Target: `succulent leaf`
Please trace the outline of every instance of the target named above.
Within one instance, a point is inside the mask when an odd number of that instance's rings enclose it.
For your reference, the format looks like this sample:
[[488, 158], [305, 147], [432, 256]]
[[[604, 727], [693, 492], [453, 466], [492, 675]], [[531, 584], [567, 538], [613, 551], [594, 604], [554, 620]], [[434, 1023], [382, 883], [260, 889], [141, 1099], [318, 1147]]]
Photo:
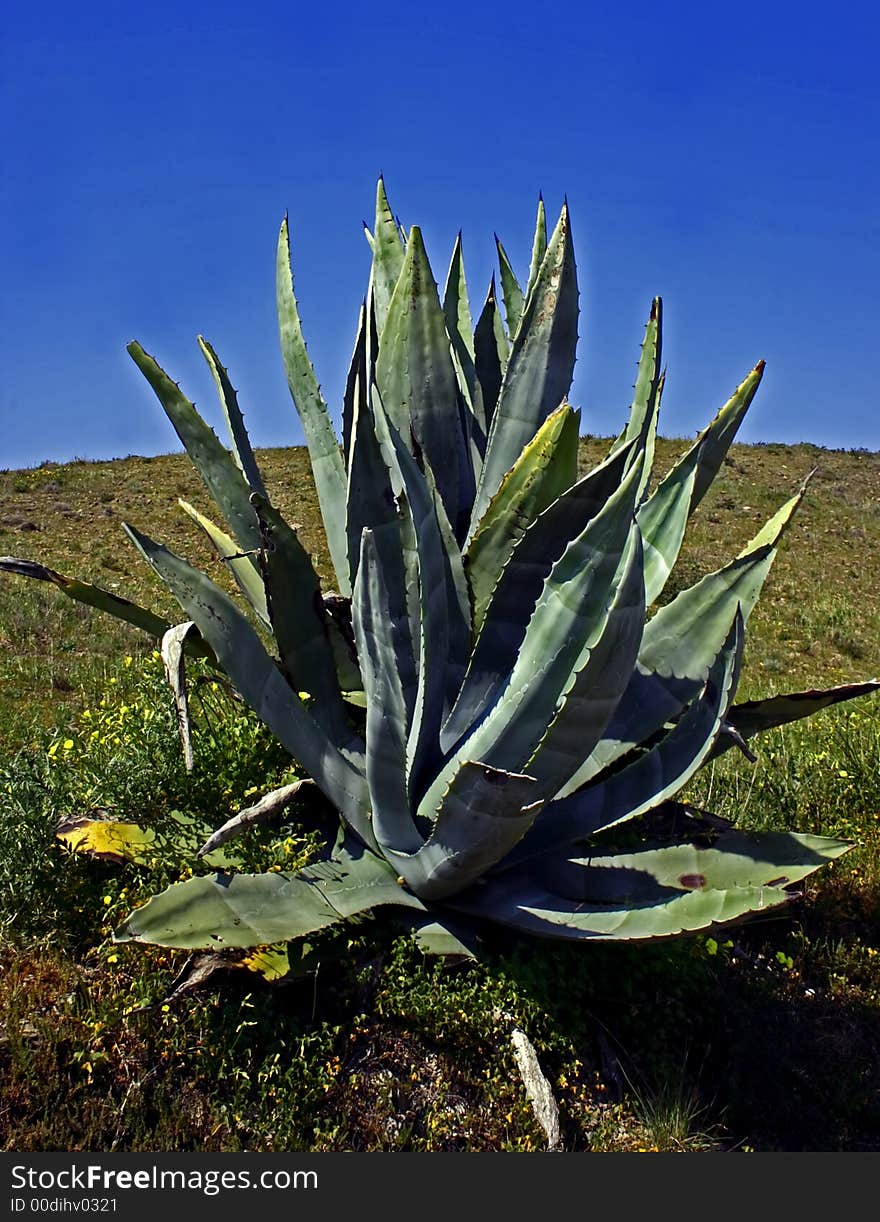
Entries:
[[496, 234], [495, 239], [499, 265], [499, 269], [507, 332], [510, 342], [513, 343], [521, 321], [523, 309], [524, 295], [507, 254], [500, 240]]
[[258, 518], [263, 545], [258, 558], [266, 594], [268, 615], [282, 667], [294, 691], [307, 691], [312, 699], [312, 710], [317, 721], [336, 741], [344, 741], [350, 733], [337, 675], [336, 664], [330, 639], [331, 629], [319, 582], [310, 557], [296, 533], [269, 502], [255, 493], [252, 500]]
[[298, 938], [381, 905], [423, 908], [419, 901], [400, 887], [388, 865], [369, 851], [337, 853], [337, 859], [312, 865], [291, 876], [277, 873], [198, 876], [174, 885], [133, 912], [114, 934], [114, 942], [140, 941], [180, 949], [254, 947]]
[[564, 205], [559, 220], [549, 243], [532, 291], [526, 302], [518, 328], [512, 338], [512, 346], [487, 441], [485, 458], [471, 519], [472, 534], [505, 475], [546, 418], [567, 396], [572, 380], [577, 340], [578, 289], [568, 210]]
[[775, 558], [777, 544], [805, 492], [805, 486], [778, 511], [733, 562], [710, 574], [659, 609], [646, 625], [638, 663], [603, 739], [572, 783], [583, 785], [661, 729], [665, 722], [676, 719], [701, 687], [729, 631], [730, 624], [738, 605], [745, 624]]
[[[393, 484], [392, 472], [397, 475], [396, 467], [387, 442], [383, 448], [371, 405], [359, 393], [354, 403], [348, 478], [346, 524], [351, 582], [355, 583], [360, 556], [361, 535], [364, 529], [376, 529], [399, 519], [394, 495], [402, 493], [402, 483], [399, 478]], [[379, 394], [374, 385], [373, 395]]]
[[734, 561], [710, 574], [658, 610], [646, 626], [640, 661], [643, 667], [665, 677], [695, 678], [698, 670], [705, 672], [706, 659], [705, 644], [726, 634], [733, 610], [738, 602], [746, 623], [775, 558], [777, 546], [794, 513], [802, 501], [806, 491], [806, 484], [784, 505], [743, 549]]
[[173, 693], [179, 733], [183, 750], [186, 771], [192, 773], [194, 765], [185, 670], [184, 645], [187, 637], [197, 631], [194, 621], [187, 621], [169, 629], [162, 637], [160, 649], [166, 676]]
[[366, 727], [366, 775], [371, 795], [374, 834], [380, 847], [408, 853], [416, 851], [423, 841], [412, 818], [407, 777], [407, 744], [416, 697], [417, 684], [405, 594], [398, 560], [399, 538], [389, 534], [391, 525], [363, 533], [360, 562], [353, 600], [355, 630], [367, 704]]
[[[804, 718], [844, 701], [880, 691], [880, 680], [872, 680], [860, 683], [841, 685], [822, 690], [812, 689], [743, 702], [732, 706], [726, 718], [727, 724], [746, 740], [754, 735]], [[721, 738], [717, 744], [713, 756], [718, 754], [734, 745], [734, 741]]]
[[221, 558], [231, 571], [235, 580], [251, 607], [264, 625], [269, 626], [269, 615], [264, 584], [261, 575], [255, 567], [251, 556], [242, 554], [240, 549], [232, 538], [185, 500], [178, 498], [178, 504], [199, 526], [207, 536]]
[[659, 597], [678, 557], [688, 519], [712, 483], [760, 383], [765, 362], [759, 362], [685, 454], [678, 461], [640, 508], [638, 518], [645, 543], [646, 596], [649, 606]]
[[447, 515], [456, 524], [459, 511], [459, 474], [460, 452], [465, 446], [457, 412], [458, 386], [445, 319], [419, 228], [412, 227], [401, 274], [389, 305], [387, 319], [381, 332], [375, 374], [388, 418], [411, 450], [415, 449], [433, 469]]
[[[683, 787], [707, 758], [716, 740], [736, 688], [743, 649], [744, 631], [741, 615], [738, 610], [733, 625], [711, 668], [706, 684], [674, 724], [626, 765], [578, 789], [579, 773], [574, 771], [568, 783], [560, 786], [560, 797], [545, 809], [540, 823], [509, 859], [511, 864], [587, 837], [652, 810]], [[581, 759], [589, 757], [582, 751]]]
[[128, 351], [149, 382], [191, 459], [227, 521], [242, 551], [251, 555], [250, 563], [255, 564], [253, 557], [259, 546], [259, 529], [250, 500], [251, 489], [244, 475], [228, 451], [198, 413], [194, 405], [184, 396], [179, 387], [138, 343], [133, 341], [128, 346]]
[[606, 505], [571, 542], [546, 578], [511, 670], [497, 673], [494, 684], [486, 685], [485, 716], [466, 732], [434, 780], [420, 806], [420, 813], [428, 817], [463, 759], [477, 759], [494, 768], [520, 773], [530, 760], [567, 689], [572, 675], [584, 666], [606, 627], [617, 590], [625, 578], [634, 549], [638, 551], [637, 528], [632, 518], [639, 471], [635, 466]]
[[572, 539], [581, 533], [620, 487], [630, 449], [624, 448], [611, 455], [598, 467], [563, 493], [526, 530], [517, 543], [493, 590], [456, 704], [442, 728], [441, 741], [444, 750], [449, 749], [486, 710], [502, 676], [510, 673], [520, 649], [531, 614], [546, 579]]
[[452, 900], [452, 906], [475, 915], [486, 915], [534, 934], [578, 940], [588, 938], [638, 940], [670, 936], [720, 924], [768, 909], [793, 898], [786, 888], [849, 849], [849, 844], [825, 838], [784, 833], [745, 834], [734, 832], [721, 834], [710, 847], [687, 844], [643, 849], [630, 853], [559, 859], [554, 867], [542, 861], [539, 878], [525, 865]]
[[696, 475], [693, 465], [687, 466], [680, 463], [642, 504], [636, 514], [645, 547], [645, 572], [646, 604], [650, 607], [662, 592], [679, 555], [692, 502]]
[[468, 606], [461, 559], [449, 525], [442, 526], [443, 506], [439, 496], [433, 496], [430, 469], [425, 459], [425, 478], [389, 420], [383, 418], [382, 398], [375, 396], [377, 427], [386, 433], [404, 492], [414, 536], [418, 572], [417, 587], [419, 600], [417, 617], [412, 619], [418, 684], [407, 749], [407, 770], [411, 792], [418, 789], [421, 776], [439, 754], [439, 730], [450, 701], [450, 686], [458, 688], [469, 648]]
[[[146, 632], [158, 640], [173, 626], [170, 621], [122, 597], [95, 585], [79, 581], [37, 562], [13, 557], [0, 557], [0, 571], [14, 574], [50, 583], [71, 599], [109, 614]], [[214, 658], [210, 648], [203, 642], [188, 642], [188, 651], [196, 655]]]
[[127, 523], [124, 527], [146, 560], [168, 586], [193, 621], [244, 698], [263, 721], [299, 761], [365, 844], [376, 845], [369, 825], [369, 800], [365, 777], [346, 752], [358, 759], [357, 743], [335, 744], [312, 716], [264, 648], [259, 636], [229, 597], [205, 575]]
[[580, 415], [566, 403], [549, 416], [504, 478], [466, 550], [465, 565], [473, 603], [473, 632], [478, 635], [495, 587], [523, 533], [545, 509], [574, 483], [577, 471], [578, 430]]
[[534, 778], [497, 769], [471, 761], [463, 761], [454, 771], [435, 812], [433, 830], [423, 846], [410, 856], [390, 854], [389, 858], [405, 877], [412, 891], [424, 900], [436, 900], [461, 891], [504, 857], [526, 832], [538, 815], [543, 803], [536, 795]]
[[546, 214], [543, 198], [539, 196], [529, 275], [526, 290], [526, 298], [531, 291], [536, 281], [547, 247], [547, 237]]
[[373, 259], [371, 277], [371, 293], [374, 299], [374, 305], [377, 335], [381, 338], [392, 297], [403, 267], [405, 255], [404, 243], [388, 202], [384, 182], [381, 177], [377, 183], [375, 221], [372, 239]]
[[684, 843], [611, 855], [596, 853], [559, 859], [550, 872], [542, 862], [542, 876], [551, 883], [553, 890], [574, 900], [617, 902], [627, 898], [635, 902], [667, 891], [726, 891], [732, 888], [774, 887], [778, 889], [796, 884], [822, 865], [847, 851], [851, 846], [838, 840], [786, 832], [752, 833], [731, 831], [722, 833], [708, 845]]
[[671, 936], [725, 923], [781, 905], [794, 897], [785, 888], [849, 849], [846, 843], [825, 838], [784, 833], [744, 834], [722, 834], [709, 849], [690, 844], [644, 849], [636, 852], [559, 861], [554, 869], [541, 862], [542, 878], [550, 877], [565, 895], [543, 883], [527, 865], [492, 879], [451, 901], [451, 906], [475, 916], [487, 916], [531, 934], [576, 940], [591, 939], [640, 940]]
[[664, 379], [661, 370], [662, 336], [662, 300], [657, 296], [653, 300], [641, 349], [633, 400], [627, 425], [615, 444], [614, 449], [635, 443], [629, 462], [636, 461], [636, 456], [640, 457], [642, 468], [638, 500], [640, 504], [649, 479], [653, 463], [659, 408]]
[[351, 589], [348, 570], [344, 511], [346, 490], [345, 468], [333, 426], [305, 345], [294, 288], [291, 266], [288, 219], [284, 217], [279, 236], [276, 264], [277, 303], [281, 348], [290, 392], [304, 431], [328, 546], [340, 594], [350, 597]]
[[257, 493], [265, 497], [266, 493], [261, 474], [256, 462], [238, 402], [237, 394], [231, 383], [226, 369], [219, 360], [213, 348], [203, 337], [199, 336], [198, 343], [209, 366], [217, 388], [233, 447], [233, 456], [253, 492]]
[[452, 960], [473, 960], [479, 958], [479, 939], [466, 922], [445, 916], [439, 919], [433, 914], [424, 916], [414, 913], [407, 912], [401, 914], [396, 921], [412, 931], [419, 949], [426, 955], [442, 956]]
[[487, 431], [486, 416], [481, 385], [476, 368], [473, 329], [468, 301], [461, 244], [461, 233], [457, 237], [444, 291], [443, 308], [460, 395], [459, 410], [464, 445], [459, 455], [459, 502], [469, 508], [472, 504], [477, 480], [481, 471]]
[[463, 349], [473, 361], [475, 355], [473, 333], [473, 325], [470, 312], [462, 251], [461, 231], [458, 231], [444, 290], [443, 307], [450, 341], [457, 350]]
[[475, 369], [481, 388], [481, 395], [487, 432], [491, 424], [509, 356], [509, 344], [506, 336], [495, 296], [495, 282], [493, 276], [486, 299], [474, 331]]
[[368, 402], [367, 395], [368, 382], [366, 361], [367, 333], [368, 322], [366, 301], [360, 307], [357, 333], [344, 391], [342, 417], [343, 440], [342, 447], [345, 468], [350, 471], [352, 456], [352, 439], [355, 414], [358, 405]]
[[619, 580], [605, 618], [593, 640], [583, 664], [574, 667], [548, 727], [526, 767], [539, 781], [543, 793], [551, 797], [567, 784], [601, 737], [627, 685], [641, 642], [645, 610], [642, 545], [638, 528], [633, 526], [621, 563]]
[[467, 894], [447, 901], [454, 909], [474, 917], [487, 918], [530, 935], [576, 941], [587, 940], [613, 940], [636, 941], [672, 937], [741, 920], [752, 913], [759, 913], [789, 902], [794, 897], [780, 887], [735, 887], [724, 890], [672, 891], [645, 903], [615, 903], [565, 899], [527, 877], [517, 878], [510, 872], [497, 881], [491, 880], [478, 890], [473, 888]]

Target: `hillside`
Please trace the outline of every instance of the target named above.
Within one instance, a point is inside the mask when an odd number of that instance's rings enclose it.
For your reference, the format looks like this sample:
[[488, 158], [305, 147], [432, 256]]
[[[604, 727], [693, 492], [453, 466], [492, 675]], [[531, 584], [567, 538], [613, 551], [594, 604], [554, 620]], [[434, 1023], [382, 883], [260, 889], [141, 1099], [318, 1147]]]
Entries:
[[[818, 874], [782, 916], [772, 911], [743, 926], [661, 943], [565, 946], [498, 940], [483, 964], [452, 968], [424, 958], [408, 938], [374, 920], [318, 935], [280, 981], [268, 955], [268, 983], [215, 955], [217, 974], [185, 983], [189, 954], [110, 941], [113, 927], [150, 895], [199, 868], [185, 833], [192, 822], [213, 826], [289, 778], [291, 760], [252, 718], [205, 676], [200, 680], [194, 773], [185, 771], [167, 684], [145, 636], [65, 598], [51, 586], [0, 573], [0, 1132], [0, 1148], [16, 1150], [541, 1150], [545, 1144], [512, 1059], [511, 1023], [529, 1033], [559, 1104], [566, 1151], [880, 1150], [880, 698], [863, 698], [761, 737], [753, 764], [733, 750], [695, 776], [681, 797], [751, 830], [786, 829], [847, 839], [853, 849]], [[675, 576], [680, 587], [725, 563], [816, 469], [749, 625], [741, 697], [852, 681], [880, 675], [880, 454], [803, 446], [735, 445], [695, 518]], [[0, 473], [0, 554], [29, 558], [180, 617], [121, 529], [129, 521], [224, 580], [226, 575], [176, 499], [213, 511], [184, 455], [63, 464]], [[300, 530], [328, 584], [329, 569], [305, 450], [277, 449], [258, 454], [271, 496]], [[56, 838], [58, 822], [98, 810], [141, 824], [157, 836], [148, 855], [126, 863], [69, 853]], [[296, 870], [319, 812], [306, 802], [284, 825], [247, 833], [248, 870]], [[661, 439], [655, 469], [663, 473], [688, 442]], [[583, 467], [604, 456], [608, 439], [584, 438]]]
[[[791, 686], [826, 685], [880, 673], [880, 452], [825, 450], [810, 445], [734, 445], [721, 473], [693, 519], [676, 577], [687, 585], [734, 555], [815, 467], [810, 490], [785, 540], [750, 626], [742, 694], [769, 694]], [[82, 461], [0, 473], [0, 553], [39, 561], [69, 575], [98, 584], [174, 617], [175, 605], [126, 538], [121, 524], [125, 519], [217, 576], [220, 567], [208, 542], [176, 502], [182, 497], [209, 515], [216, 512], [187, 457], [175, 454], [151, 458], [133, 457], [98, 463]], [[22, 744], [35, 717], [44, 722], [64, 716], [92, 696], [122, 656], [148, 648], [147, 637], [70, 601], [49, 586], [5, 575], [0, 578], [0, 738], [10, 746]], [[263, 449], [258, 456], [270, 493], [289, 520], [298, 523], [326, 584], [332, 580], [305, 449]], [[661, 438], [655, 470], [664, 472], [688, 442]], [[583, 438], [581, 462], [585, 468], [605, 455], [608, 439]]]

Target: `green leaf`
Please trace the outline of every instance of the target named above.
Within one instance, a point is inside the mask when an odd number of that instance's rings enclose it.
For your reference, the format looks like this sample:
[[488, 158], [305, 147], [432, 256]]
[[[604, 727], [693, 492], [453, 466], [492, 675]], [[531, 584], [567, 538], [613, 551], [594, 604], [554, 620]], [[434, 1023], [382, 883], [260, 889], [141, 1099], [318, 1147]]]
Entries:
[[460, 450], [466, 445], [459, 426], [457, 382], [444, 315], [418, 226], [412, 226], [404, 263], [380, 338], [376, 377], [388, 418], [412, 451], [414, 445], [434, 471], [448, 517], [454, 524], [458, 519]]
[[700, 501], [715, 477], [740, 424], [754, 396], [763, 374], [764, 362], [759, 362], [685, 454], [679, 460], [638, 511], [638, 519], [645, 543], [647, 600], [649, 605], [659, 597], [679, 554], [688, 518]]
[[381, 338], [393, 294], [403, 267], [405, 254], [400, 232], [389, 205], [383, 180], [380, 176], [377, 184], [375, 222], [372, 244], [373, 256], [371, 275], [371, 289], [373, 297], [377, 335]]
[[513, 338], [512, 348], [489, 433], [479, 488], [471, 519], [472, 534], [505, 475], [546, 418], [566, 397], [571, 384], [577, 339], [578, 290], [568, 211], [565, 205], [544, 257], [535, 285], [526, 302], [520, 324]]
[[[583, 788], [577, 788], [580, 779], [576, 770], [561, 791], [561, 797], [547, 806], [538, 825], [510, 858], [509, 865], [584, 838], [655, 808], [683, 787], [707, 758], [716, 739], [737, 685], [744, 638], [742, 618], [738, 611], [723, 647], [717, 655], [704, 686], [675, 724], [625, 766]], [[581, 752], [581, 759], [588, 758], [588, 753]]]
[[228, 523], [242, 551], [254, 553], [259, 546], [259, 530], [250, 499], [251, 489], [241, 470], [211, 428], [204, 421], [191, 403], [151, 356], [134, 340], [126, 348], [143, 373], [157, 396], [187, 452]]
[[[53, 584], [70, 599], [109, 614], [146, 632], [158, 640], [173, 626], [171, 622], [132, 602], [100, 587], [74, 579], [37, 562], [13, 557], [0, 557], [0, 572], [7, 572]], [[202, 642], [187, 642], [187, 652], [195, 656], [213, 658], [210, 648]]]
[[424, 900], [435, 900], [457, 893], [484, 874], [488, 868], [503, 858], [522, 837], [537, 817], [543, 802], [534, 800], [535, 783], [532, 777], [514, 774], [471, 761], [464, 761], [456, 767], [434, 813], [433, 830], [424, 845], [411, 856], [389, 854], [389, 859], [407, 881], [411, 889]]
[[636, 659], [643, 631], [645, 611], [642, 548], [638, 529], [634, 526], [622, 559], [616, 588], [613, 592], [604, 621], [600, 621], [587, 644], [582, 663], [574, 669], [556, 707], [553, 718], [526, 767], [539, 782], [542, 795], [552, 798], [571, 779], [600, 738], [626, 687]]
[[364, 529], [376, 529], [398, 520], [398, 513], [395, 503], [395, 489], [392, 484], [388, 455], [383, 453], [372, 409], [361, 393], [360, 388], [353, 406], [352, 435], [349, 460], [346, 518], [351, 582], [354, 587], [360, 557], [361, 537]]
[[411, 795], [417, 791], [422, 774], [439, 755], [438, 731], [449, 702], [450, 688], [459, 684], [469, 648], [469, 626], [467, 622], [467, 598], [460, 556], [447, 522], [444, 530], [442, 501], [434, 493], [430, 467], [425, 459], [426, 476], [423, 476], [399, 435], [385, 416], [380, 395], [374, 397], [375, 419], [385, 446], [397, 468], [391, 479], [402, 488], [414, 535], [417, 564], [418, 611], [411, 618], [418, 684], [407, 749], [407, 763]]
[[797, 883], [850, 848], [849, 844], [828, 838], [784, 832], [746, 833], [732, 830], [721, 834], [708, 846], [691, 843], [674, 844], [658, 848], [645, 847], [631, 853], [602, 854], [601, 850], [588, 856], [573, 856], [558, 862], [552, 873], [552, 889], [570, 899], [612, 903], [631, 902], [661, 897], [664, 892], [722, 892], [737, 888], [765, 888], [780, 889]]
[[496, 234], [495, 239], [499, 263], [500, 276], [507, 328], [509, 339], [513, 342], [520, 325], [523, 309], [524, 296], [504, 247]]
[[502, 481], [465, 553], [465, 567], [473, 599], [473, 632], [478, 635], [494, 589], [519, 540], [538, 515], [573, 484], [577, 474], [578, 433], [580, 414], [566, 403], [549, 416]]
[[268, 655], [258, 635], [230, 598], [202, 573], [128, 524], [123, 524], [134, 543], [194, 621], [242, 696], [281, 742], [294, 755], [365, 843], [374, 844], [369, 822], [369, 798], [364, 775], [331, 740], [286, 681], [274, 660]]
[[474, 354], [473, 326], [470, 313], [463, 259], [461, 236], [461, 231], [458, 231], [444, 291], [443, 308], [450, 340], [454, 347], [463, 349], [473, 361]]
[[738, 605], [745, 624], [774, 560], [778, 543], [805, 493], [806, 483], [795, 497], [789, 500], [732, 562], [709, 575], [658, 610], [646, 626], [637, 667], [604, 736], [581, 771], [578, 782], [585, 784], [661, 729], [665, 722], [675, 719], [702, 686], [730, 628]]
[[675, 892], [647, 903], [619, 904], [577, 901], [557, 896], [538, 883], [525, 878], [513, 885], [511, 874], [505, 874], [502, 882], [490, 881], [449, 902], [454, 909], [472, 916], [487, 918], [530, 935], [575, 941], [592, 940], [615, 940], [638, 941], [675, 936], [740, 920], [752, 913], [762, 913], [794, 898], [780, 887], [739, 887], [722, 890]]
[[538, 275], [547, 247], [547, 233], [545, 208], [542, 196], [539, 196], [529, 275], [526, 292], [527, 298], [537, 280]]
[[323, 599], [330, 644], [333, 654], [339, 686], [347, 703], [363, 705], [362, 683], [356, 655], [356, 650], [351, 622], [351, 601], [329, 593]]
[[465, 673], [472, 646], [470, 599], [470, 594], [462, 555], [451, 524], [446, 515], [431, 468], [426, 463], [424, 473], [426, 482], [432, 498], [443, 548], [444, 573], [448, 607], [449, 641], [446, 669], [447, 680], [444, 702], [444, 716], [455, 700]]
[[465, 732], [420, 805], [419, 813], [428, 815], [437, 805], [456, 768], [463, 759], [479, 760], [493, 768], [519, 773], [532, 757], [574, 674], [583, 667], [607, 624], [610, 608], [627, 566], [620, 563], [636, 544], [637, 529], [632, 517], [639, 471], [636, 466], [606, 505], [569, 544], [546, 578], [511, 670], [498, 676], [485, 701], [488, 712], [469, 733]]
[[717, 643], [726, 635], [736, 604], [740, 607], [746, 623], [775, 557], [776, 549], [789, 522], [804, 497], [807, 485], [806, 481], [797, 494], [786, 503], [745, 547], [734, 561], [710, 574], [659, 609], [646, 626], [640, 661], [645, 668], [664, 677], [703, 678], [708, 660], [718, 649]]
[[251, 557], [242, 555], [240, 549], [232, 538], [186, 501], [179, 498], [178, 502], [181, 508], [195, 521], [208, 537], [220, 557], [228, 567], [241, 591], [263, 624], [269, 626], [269, 616], [263, 580]]
[[654, 492], [638, 509], [637, 518], [645, 546], [645, 580], [647, 605], [651, 606], [662, 592], [680, 552], [692, 500], [696, 474], [694, 467], [679, 466], [667, 476]]
[[384, 904], [421, 908], [422, 904], [398, 885], [392, 870], [374, 854], [364, 851], [359, 856], [344, 854], [341, 859], [318, 863], [289, 876], [279, 873], [200, 876], [174, 885], [131, 914], [113, 936], [115, 942], [135, 941], [182, 949], [250, 947], [296, 939]]
[[198, 341], [215, 381], [232, 443], [234, 458], [253, 492], [266, 496], [264, 484], [252, 450], [235, 390], [232, 386], [226, 369], [220, 362], [213, 348], [203, 337], [199, 336]]
[[364, 530], [361, 546], [361, 559], [354, 593], [353, 620], [367, 704], [366, 729], [366, 774], [371, 796], [374, 834], [380, 847], [408, 853], [415, 852], [423, 842], [412, 818], [407, 781], [407, 744], [417, 687], [405, 593], [402, 585], [398, 553], [399, 536], [389, 536], [390, 525], [375, 532]]
[[469, 506], [472, 502], [478, 475], [481, 469], [486, 437], [486, 417], [482, 397], [482, 388], [476, 371], [473, 329], [468, 300], [461, 244], [461, 232], [458, 233], [444, 290], [443, 309], [452, 350], [453, 363], [461, 395], [460, 410], [465, 445], [460, 453], [459, 490], [459, 502]]
[[396, 916], [396, 923], [402, 924], [413, 933], [417, 946], [426, 955], [433, 955], [458, 960], [475, 960], [479, 958], [479, 940], [469, 923], [444, 916], [440, 918], [430, 915], [406, 912]]
[[[762, 359], [737, 388], [712, 421], [698, 437], [691, 449], [697, 451], [696, 476], [691, 511], [697, 506], [712, 483], [761, 382], [765, 366]], [[687, 463], [690, 459], [691, 451], [681, 461]]]
[[630, 450], [621, 449], [567, 490], [536, 519], [519, 540], [493, 591], [459, 696], [441, 732], [441, 746], [447, 751], [465, 733], [489, 705], [502, 678], [510, 673], [519, 652], [529, 620], [546, 578], [571, 541], [580, 535], [589, 523], [619, 490]]
[[528, 865], [488, 880], [450, 903], [456, 910], [493, 919], [532, 934], [574, 940], [596, 939], [635, 940], [672, 936], [738, 920], [750, 914], [763, 912], [794, 898], [785, 888], [849, 849], [849, 844], [820, 837], [780, 833], [748, 834], [733, 832], [722, 834], [709, 849], [690, 844], [642, 849], [633, 853], [590, 857], [558, 862], [555, 871], [542, 866], [543, 873], [572, 894], [566, 896], [548, 888]]
[[630, 461], [642, 461], [642, 470], [638, 500], [641, 501], [650, 476], [654, 454], [658, 414], [664, 379], [661, 372], [662, 332], [662, 300], [656, 296], [652, 302], [641, 350], [634, 395], [627, 426], [616, 443], [614, 448], [635, 443]]
[[459, 358], [453, 350], [452, 356], [461, 393], [458, 402], [459, 429], [458, 460], [458, 512], [455, 519], [455, 532], [457, 541], [464, 541], [470, 522], [470, 509], [474, 500], [477, 484], [482, 468], [482, 458], [485, 447], [485, 430], [475, 415], [470, 400], [465, 377]]
[[346, 475], [343, 461], [333, 426], [305, 345], [294, 288], [291, 264], [288, 221], [286, 216], [280, 230], [277, 252], [277, 302], [281, 347], [290, 392], [302, 425], [308, 447], [315, 485], [339, 592], [344, 596], [350, 596], [345, 516]]
[[308, 692], [312, 698], [311, 708], [316, 719], [332, 738], [343, 742], [351, 735], [337, 677], [336, 665], [330, 639], [330, 626], [321, 592], [320, 584], [309, 554], [300, 541], [298, 535], [268, 501], [254, 493], [252, 500], [259, 520], [263, 546], [259, 554], [259, 562], [266, 592], [268, 613], [281, 664], [294, 690]]
[[[486, 429], [490, 428], [509, 356], [509, 347], [495, 296], [495, 281], [493, 275], [486, 299], [474, 332], [475, 369], [480, 386]], [[485, 438], [483, 444], [483, 454], [485, 450]]]
[[367, 319], [366, 301], [360, 307], [357, 335], [344, 390], [342, 419], [343, 427], [343, 458], [346, 469], [350, 471], [352, 456], [352, 437], [356, 407], [367, 402], [367, 380], [366, 359]]
[[[729, 712], [726, 721], [743, 739], [812, 715], [821, 710], [845, 701], [880, 691], [880, 680], [872, 680], [859, 683], [841, 685], [822, 690], [812, 689], [734, 704]], [[735, 744], [733, 739], [721, 737], [713, 754], [717, 755]]]

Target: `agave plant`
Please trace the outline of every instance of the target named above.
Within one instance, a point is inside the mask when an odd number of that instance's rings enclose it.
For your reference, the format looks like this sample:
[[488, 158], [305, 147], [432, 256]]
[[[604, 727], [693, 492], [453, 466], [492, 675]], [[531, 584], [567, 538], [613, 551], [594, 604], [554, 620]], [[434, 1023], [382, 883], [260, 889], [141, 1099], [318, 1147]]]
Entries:
[[[734, 559], [660, 605], [690, 517], [711, 484], [763, 376], [759, 362], [664, 479], [650, 483], [661, 394], [661, 300], [651, 303], [628, 422], [598, 467], [578, 476], [579, 413], [568, 402], [577, 342], [578, 287], [567, 206], [549, 237], [541, 202], [525, 288], [498, 242], [502, 312], [493, 283], [473, 326], [459, 236], [440, 297], [418, 227], [400, 228], [379, 180], [371, 268], [344, 396], [341, 447], [306, 350], [293, 283], [287, 220], [278, 243], [277, 288], [281, 344], [290, 389], [305, 433], [337, 588], [323, 593], [309, 554], [268, 497], [227, 372], [206, 340], [199, 341], [217, 385], [232, 444], [227, 449], [172, 380], [136, 342], [129, 346], [228, 524], [229, 533], [186, 505], [234, 576], [245, 604], [129, 524], [128, 535], [185, 610], [180, 626], [33, 563], [6, 558], [0, 567], [56, 583], [67, 593], [160, 636], [183, 712], [182, 654], [207, 655], [290, 751], [340, 814], [339, 836], [326, 858], [292, 875], [210, 872], [173, 886], [131, 914], [114, 936], [176, 947], [245, 947], [291, 940], [381, 906], [414, 929], [427, 951], [474, 954], [485, 922], [565, 939], [649, 939], [701, 929], [786, 903], [798, 881], [848, 847], [838, 840], [783, 832], [748, 834], [671, 800], [704, 763], [755, 734], [876, 688], [874, 681], [735, 705], [746, 624], [804, 488], [788, 501]], [[255, 817], [246, 813], [210, 837], [207, 853]]]

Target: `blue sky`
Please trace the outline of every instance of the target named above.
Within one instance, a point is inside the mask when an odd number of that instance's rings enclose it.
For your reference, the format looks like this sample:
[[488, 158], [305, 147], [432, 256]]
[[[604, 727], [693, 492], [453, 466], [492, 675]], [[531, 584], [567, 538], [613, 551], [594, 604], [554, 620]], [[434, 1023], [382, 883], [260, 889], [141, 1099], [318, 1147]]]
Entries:
[[215, 424], [221, 418], [195, 336], [205, 334], [231, 371], [256, 445], [298, 444], [303, 438], [284, 382], [274, 314], [274, 250], [280, 218], [290, 211], [296, 283], [311, 354], [334, 412], [339, 402], [370, 260], [360, 222], [370, 216], [379, 172], [404, 224], [421, 224], [437, 278], [442, 284], [455, 232], [462, 226], [468, 281], [477, 306], [494, 265], [493, 230], [525, 275], [538, 191], [554, 215], [568, 194], [578, 261], [582, 312], [573, 401], [582, 406], [584, 431], [614, 434], [623, 421], [651, 296], [664, 297], [667, 376], [661, 432], [692, 437], [760, 357], [768, 371], [740, 436], [745, 440], [805, 440], [832, 447], [880, 449], [875, 301], [880, 275], [880, 75], [875, 64], [880, 15], [860, 0], [830, 10], [802, 4], [497, 4], [301, 4], [74, 5], [49, 2], [15, 9], [4, 19], [0, 79], [3, 128], [0, 467], [178, 449], [171, 427], [123, 348], [134, 337], [153, 353]]

